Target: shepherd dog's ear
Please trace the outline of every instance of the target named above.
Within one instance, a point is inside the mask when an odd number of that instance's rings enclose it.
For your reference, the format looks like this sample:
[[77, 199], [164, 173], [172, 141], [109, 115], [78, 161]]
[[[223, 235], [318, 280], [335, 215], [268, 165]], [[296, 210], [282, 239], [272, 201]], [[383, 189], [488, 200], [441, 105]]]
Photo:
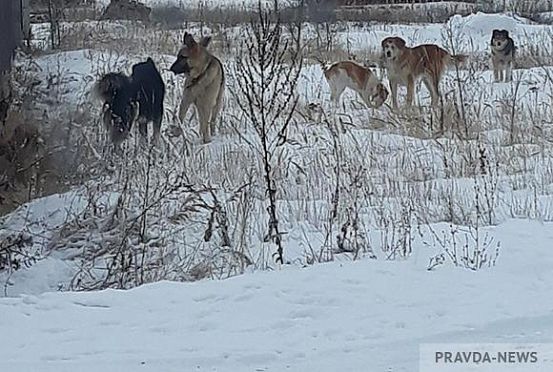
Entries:
[[184, 45], [185, 45], [190, 48], [191, 48], [195, 47], [197, 43], [196, 42], [193, 36], [187, 32], [185, 32], [183, 39]]
[[199, 43], [202, 46], [207, 48], [209, 45], [212, 39], [212, 37], [210, 36], [203, 36]]

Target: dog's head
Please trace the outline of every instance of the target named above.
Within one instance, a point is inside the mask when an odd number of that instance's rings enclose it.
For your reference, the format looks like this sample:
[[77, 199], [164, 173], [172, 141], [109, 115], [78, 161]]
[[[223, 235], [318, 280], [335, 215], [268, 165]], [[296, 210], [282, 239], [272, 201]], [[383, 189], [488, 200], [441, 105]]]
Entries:
[[157, 75], [159, 73], [157, 69], [153, 60], [152, 60], [149, 56], [145, 62], [140, 62], [132, 66], [132, 70], [131, 79], [134, 80], [138, 77], [142, 77], [145, 75], [152, 75], [156, 74]]
[[370, 98], [371, 105], [372, 107], [377, 108], [381, 107], [387, 99], [389, 94], [389, 93], [386, 87], [381, 83], [377, 83], [372, 90]]
[[494, 29], [492, 33], [491, 43], [492, 47], [493, 47], [500, 50], [504, 48], [508, 43], [510, 38], [509, 36], [509, 32], [506, 30], [502, 30]]
[[108, 73], [101, 78], [96, 84], [95, 89], [95, 95], [103, 101], [103, 120], [105, 128], [110, 134], [111, 140], [117, 144], [123, 141], [127, 136], [138, 113], [138, 106], [135, 100], [136, 93], [131, 79], [127, 76], [121, 73]]
[[116, 97], [118, 97], [122, 92], [126, 92], [132, 90], [132, 85], [131, 80], [128, 76], [123, 73], [115, 72], [104, 74], [94, 85], [92, 94], [94, 98], [103, 102], [111, 105]]
[[112, 142], [117, 145], [127, 138], [134, 122], [137, 118], [139, 110], [137, 101], [129, 101], [128, 104], [112, 106], [106, 105], [104, 108], [104, 115], [103, 119], [106, 130], [110, 133], [110, 137]]
[[198, 42], [196, 42], [193, 36], [186, 31], [183, 41], [183, 45], [177, 55], [177, 59], [173, 64], [170, 69], [174, 74], [189, 74], [194, 72], [194, 70], [201, 70], [201, 68], [205, 63], [207, 53], [206, 49], [211, 41], [211, 37], [204, 37]]
[[381, 44], [382, 48], [382, 55], [385, 60], [393, 60], [402, 53], [406, 46], [405, 40], [399, 37], [388, 37], [383, 40]]

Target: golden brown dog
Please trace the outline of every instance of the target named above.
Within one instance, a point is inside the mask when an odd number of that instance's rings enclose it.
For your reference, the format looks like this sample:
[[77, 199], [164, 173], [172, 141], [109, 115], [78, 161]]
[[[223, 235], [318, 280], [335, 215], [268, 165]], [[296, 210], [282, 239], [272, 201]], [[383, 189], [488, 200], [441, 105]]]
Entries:
[[436, 45], [430, 44], [419, 45], [413, 48], [407, 47], [405, 41], [399, 37], [387, 37], [382, 42], [382, 57], [383, 63], [387, 70], [389, 80], [393, 106], [397, 109], [397, 88], [399, 84], [407, 86], [407, 96], [406, 100], [408, 105], [412, 104], [416, 79], [421, 78], [426, 87], [430, 92], [433, 106], [437, 105], [439, 101], [439, 83], [446, 68], [450, 65], [466, 62], [467, 56], [463, 55], [452, 55], [445, 50]]
[[338, 103], [341, 95], [346, 88], [351, 89], [358, 93], [368, 107], [377, 108], [383, 105], [388, 96], [388, 91], [371, 70], [356, 63], [351, 61], [343, 61], [328, 65], [321, 61], [319, 61], [325, 77], [329, 85], [331, 93], [331, 99], [336, 103]]

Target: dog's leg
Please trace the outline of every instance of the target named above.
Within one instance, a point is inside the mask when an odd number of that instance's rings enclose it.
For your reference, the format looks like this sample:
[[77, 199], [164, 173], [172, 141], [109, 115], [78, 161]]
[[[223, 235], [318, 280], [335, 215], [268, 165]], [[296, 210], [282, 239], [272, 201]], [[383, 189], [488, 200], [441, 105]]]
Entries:
[[153, 120], [152, 118], [153, 126], [153, 144], [157, 146], [159, 142], [160, 132], [164, 114], [164, 109], [163, 96], [161, 95], [154, 100], [153, 109]]
[[218, 118], [219, 115], [222, 107], [224, 90], [224, 85], [222, 85], [219, 90], [216, 100], [215, 104], [212, 110], [210, 120], [210, 128], [211, 136], [214, 136], [216, 131], [216, 126]]
[[499, 66], [495, 63], [493, 63], [494, 80], [495, 82], [499, 82]]
[[441, 75], [438, 75], [433, 78], [432, 83], [433, 94], [432, 99], [432, 106], [436, 107], [439, 106], [440, 102], [440, 93], [439, 84], [441, 79]]
[[431, 105], [435, 107], [438, 105], [439, 101], [439, 97], [438, 84], [436, 84], [436, 78], [427, 77], [423, 77], [423, 82], [425, 86], [428, 90], [431, 96]]
[[140, 138], [140, 143], [143, 144], [147, 144], [148, 135], [147, 130], [147, 128], [148, 120], [143, 117], [139, 117], [138, 119]]
[[215, 112], [216, 108], [214, 108], [211, 114], [211, 117], [209, 121], [209, 126], [210, 136], [214, 136], [216, 133], [216, 129], [217, 113]]
[[331, 100], [335, 108], [339, 106], [340, 98], [345, 88], [340, 84], [332, 84], [331, 87]]
[[407, 88], [407, 93], [406, 102], [407, 106], [411, 106], [413, 101], [414, 95], [414, 91], [415, 85], [414, 78], [411, 76], [408, 77]]
[[179, 110], [179, 120], [182, 122], [184, 122], [184, 120], [188, 111], [190, 106], [192, 103], [191, 99], [189, 99], [186, 93], [186, 91], [181, 102], [181, 104]]
[[162, 117], [158, 117], [153, 120], [153, 141], [154, 145], [157, 145], [159, 142], [160, 132], [162, 120]]
[[499, 81], [502, 82], [504, 81], [505, 75], [505, 67], [504, 65], [500, 65], [498, 70], [499, 72]]
[[107, 131], [110, 131], [111, 129], [112, 124], [111, 111], [109, 108], [109, 106], [104, 106], [103, 118], [102, 119], [104, 127]]
[[200, 131], [202, 138], [204, 144], [211, 142], [210, 129], [210, 122], [209, 124], [210, 116], [210, 111], [207, 105], [197, 105], [197, 109], [200, 126]]
[[510, 62], [509, 61], [506, 65], [506, 74], [505, 78], [508, 82], [512, 81], [512, 63]]
[[389, 81], [390, 85], [390, 89], [392, 97], [392, 105], [395, 110], [397, 110], [398, 109], [397, 96], [398, 82], [395, 80], [391, 80]]

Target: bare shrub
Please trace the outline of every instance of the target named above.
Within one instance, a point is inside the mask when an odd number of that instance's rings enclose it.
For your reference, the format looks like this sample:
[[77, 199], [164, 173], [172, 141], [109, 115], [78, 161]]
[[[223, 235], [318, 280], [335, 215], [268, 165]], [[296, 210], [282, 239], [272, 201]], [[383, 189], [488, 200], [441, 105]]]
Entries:
[[[28, 87], [31, 91], [21, 92], [17, 87], [22, 82], [15, 67], [12, 75], [5, 76], [4, 87], [1, 92], [4, 97], [2, 101], [3, 118], [0, 122], [0, 215], [11, 210], [22, 203], [40, 195], [35, 192], [41, 181], [42, 171], [46, 161], [43, 142], [38, 129], [39, 126], [28, 106], [22, 101], [28, 92], [32, 95], [32, 86]], [[8, 81], [12, 81], [15, 86], [14, 90]]]
[[[245, 56], [237, 62], [236, 71], [238, 86], [234, 92], [238, 105], [257, 135], [260, 156], [262, 157], [264, 180], [268, 201], [267, 212], [269, 217], [268, 230], [264, 238], [265, 242], [272, 242], [277, 246], [276, 255], [276, 262], [284, 263], [281, 225], [279, 225], [277, 199], [278, 191], [274, 173], [278, 170], [275, 163], [288, 139], [288, 128], [298, 100], [295, 90], [302, 67], [301, 46], [301, 24], [282, 24], [277, 10], [265, 10], [259, 2], [257, 18], [252, 18], [241, 46]], [[286, 25], [288, 33], [285, 37], [283, 33]]]
[[483, 234], [479, 225], [471, 226], [464, 228], [453, 225], [450, 225], [449, 231], [443, 231], [439, 234], [432, 230], [434, 241], [433, 246], [442, 250], [442, 252], [430, 258], [427, 270], [433, 270], [442, 265], [449, 262], [455, 266], [475, 271], [495, 266], [499, 257], [500, 249], [500, 242], [496, 242], [494, 238], [488, 234]]

